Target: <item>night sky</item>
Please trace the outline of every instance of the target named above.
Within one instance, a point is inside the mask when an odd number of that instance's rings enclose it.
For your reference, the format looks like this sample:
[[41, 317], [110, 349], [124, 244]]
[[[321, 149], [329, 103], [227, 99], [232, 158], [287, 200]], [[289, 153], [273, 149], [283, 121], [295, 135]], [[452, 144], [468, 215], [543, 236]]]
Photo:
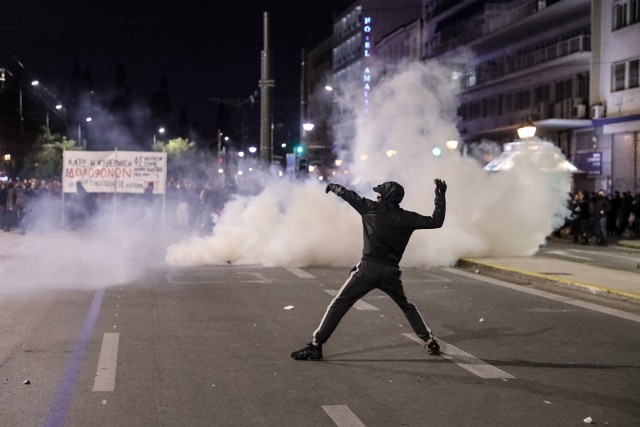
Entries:
[[15, 73], [20, 70], [13, 56], [22, 62], [29, 78], [36, 78], [53, 93], [60, 94], [68, 89], [74, 64], [91, 70], [94, 88], [100, 90], [114, 84], [116, 65], [124, 66], [128, 83], [135, 97], [145, 100], [158, 89], [163, 75], [167, 78], [172, 108], [176, 116], [184, 107], [190, 121], [196, 121], [204, 127], [215, 119], [216, 107], [210, 99], [216, 97], [235, 99], [246, 98], [258, 89], [260, 74], [260, 52], [262, 48], [263, 12], [269, 11], [271, 24], [272, 73], [276, 81], [275, 93], [276, 109], [293, 110], [299, 101], [300, 57], [301, 49], [312, 47], [331, 34], [333, 12], [340, 9], [345, 2], [338, 0], [207, 1], [199, 0], [84, 0], [29, 0], [4, 2], [0, 16], [0, 65]]

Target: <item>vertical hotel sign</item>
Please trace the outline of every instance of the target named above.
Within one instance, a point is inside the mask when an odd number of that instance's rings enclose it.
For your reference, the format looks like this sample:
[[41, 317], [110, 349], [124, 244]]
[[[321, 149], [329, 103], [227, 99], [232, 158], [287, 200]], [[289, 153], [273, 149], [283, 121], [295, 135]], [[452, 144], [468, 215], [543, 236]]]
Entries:
[[371, 65], [369, 59], [371, 57], [372, 47], [371, 33], [372, 31], [372, 18], [366, 15], [363, 19], [363, 38], [364, 42], [363, 47], [363, 74], [362, 74], [364, 109], [365, 113], [368, 113], [369, 94], [371, 87]]

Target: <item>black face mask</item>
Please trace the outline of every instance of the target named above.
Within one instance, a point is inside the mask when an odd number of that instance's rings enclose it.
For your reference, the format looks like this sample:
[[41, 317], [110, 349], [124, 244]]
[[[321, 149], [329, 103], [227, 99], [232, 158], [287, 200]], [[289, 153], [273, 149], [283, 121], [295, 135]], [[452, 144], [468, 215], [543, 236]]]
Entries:
[[377, 200], [378, 202], [381, 201], [382, 197], [381, 194], [377, 194]]

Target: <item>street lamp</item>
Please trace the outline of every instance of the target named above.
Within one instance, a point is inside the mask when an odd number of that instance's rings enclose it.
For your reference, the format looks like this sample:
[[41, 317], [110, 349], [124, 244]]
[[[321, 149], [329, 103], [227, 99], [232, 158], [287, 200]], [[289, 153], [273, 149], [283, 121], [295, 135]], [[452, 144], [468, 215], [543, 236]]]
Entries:
[[459, 142], [458, 140], [450, 140], [446, 141], [445, 145], [447, 149], [453, 150], [457, 149]]
[[521, 126], [521, 127], [517, 129], [517, 132], [520, 139], [524, 139], [527, 140], [535, 136], [536, 130], [536, 128], [534, 124], [530, 121]]
[[163, 134], [165, 133], [165, 129], [164, 127], [160, 127], [156, 130], [158, 131], [154, 131], [153, 136], [153, 144], [152, 149], [155, 149], [155, 147], [157, 143], [157, 134]]
[[[82, 136], [82, 126], [80, 122], [78, 125], [78, 143], [83, 146], [83, 147], [85, 151], [87, 147], [86, 143], [86, 139], [83, 143]], [[88, 123], [92, 121], [92, 118], [90, 117], [86, 117], [85, 121]]]

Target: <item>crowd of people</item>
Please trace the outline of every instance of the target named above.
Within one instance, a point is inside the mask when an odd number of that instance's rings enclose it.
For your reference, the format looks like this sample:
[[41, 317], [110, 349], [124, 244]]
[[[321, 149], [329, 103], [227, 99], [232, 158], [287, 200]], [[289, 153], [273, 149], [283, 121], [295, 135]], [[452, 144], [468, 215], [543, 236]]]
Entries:
[[106, 193], [93, 193], [86, 190], [80, 181], [76, 182], [76, 192], [63, 194], [62, 183], [58, 180], [28, 180], [0, 182], [0, 228], [5, 232], [16, 231], [22, 233], [32, 230], [43, 231], [60, 228], [75, 229], [90, 227], [101, 218], [114, 218], [121, 225], [150, 228], [158, 228], [162, 227], [199, 232], [211, 232], [214, 214], [219, 214], [229, 197], [229, 191], [215, 182], [173, 178], [168, 181], [165, 195], [154, 193], [153, 182], [147, 185], [143, 194], [118, 194]]
[[628, 191], [622, 192], [616, 191], [612, 194], [608, 194], [602, 191], [580, 191], [572, 195], [570, 201], [570, 216], [565, 224], [565, 229], [569, 231], [573, 239], [573, 242], [587, 245], [591, 243], [602, 246], [606, 246], [610, 238], [629, 238], [636, 239], [640, 238], [640, 193], [633, 194]]

